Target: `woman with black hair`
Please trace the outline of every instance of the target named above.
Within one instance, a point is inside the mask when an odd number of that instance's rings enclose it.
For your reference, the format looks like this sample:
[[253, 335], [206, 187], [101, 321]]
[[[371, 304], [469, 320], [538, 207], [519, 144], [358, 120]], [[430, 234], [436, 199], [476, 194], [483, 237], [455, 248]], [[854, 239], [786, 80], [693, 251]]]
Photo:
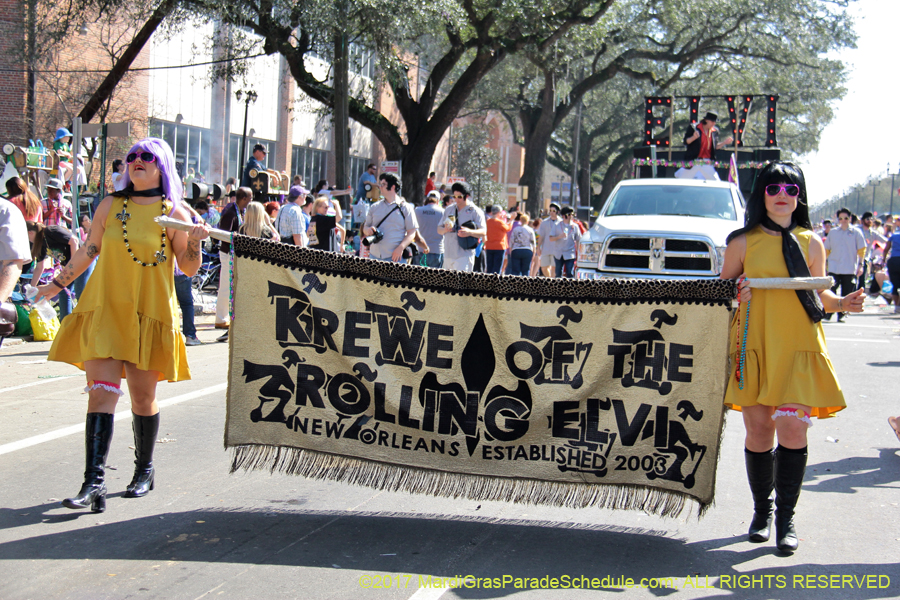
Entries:
[[112, 165], [112, 173], [111, 178], [113, 186], [113, 190], [117, 192], [125, 188], [125, 168], [126, 166], [124, 161], [120, 159], [114, 159]]
[[[35, 265], [32, 276], [31, 285], [37, 287], [44, 272], [47, 267], [46, 258], [51, 257], [59, 263], [60, 268], [66, 267], [79, 248], [78, 237], [65, 227], [34, 222], [26, 222], [30, 242], [32, 247], [32, 255]], [[60, 321], [71, 313], [73, 308], [73, 281], [59, 291], [58, 300]]]
[[[846, 407], [843, 396], [827, 351], [823, 329], [819, 322], [826, 312], [863, 312], [862, 289], [841, 298], [828, 289], [822, 291], [769, 289], [755, 289], [752, 294], [744, 278], [805, 277], [825, 277], [825, 251], [821, 239], [811, 231], [804, 176], [800, 168], [790, 163], [774, 162], [762, 168], [748, 202], [745, 226], [729, 235], [721, 278], [739, 280], [739, 307], [732, 322], [731, 339], [736, 343], [731, 356], [735, 371], [729, 379], [724, 403], [731, 409], [741, 411], [745, 427], [745, 462], [755, 510], [749, 529], [750, 542], [768, 541], [773, 510], [770, 494], [775, 491], [776, 546], [783, 552], [793, 552], [798, 546], [793, 517], [805, 472], [807, 457], [807, 430], [812, 424], [811, 417], [827, 418]], [[776, 435], [779, 445], [773, 451]]]

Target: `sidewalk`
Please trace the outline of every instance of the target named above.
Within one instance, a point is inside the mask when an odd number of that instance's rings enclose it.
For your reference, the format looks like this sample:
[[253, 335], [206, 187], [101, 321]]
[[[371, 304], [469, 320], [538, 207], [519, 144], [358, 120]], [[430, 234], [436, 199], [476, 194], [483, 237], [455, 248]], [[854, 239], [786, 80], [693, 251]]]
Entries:
[[[195, 296], [195, 302], [194, 306], [195, 314], [195, 324], [198, 329], [212, 329], [215, 323], [216, 305], [216, 294], [201, 293]], [[33, 336], [16, 336], [4, 338], [0, 350], [11, 347], [18, 346], [27, 342], [33, 342]], [[181, 312], [179, 309], [176, 322], [180, 325], [181, 321]]]

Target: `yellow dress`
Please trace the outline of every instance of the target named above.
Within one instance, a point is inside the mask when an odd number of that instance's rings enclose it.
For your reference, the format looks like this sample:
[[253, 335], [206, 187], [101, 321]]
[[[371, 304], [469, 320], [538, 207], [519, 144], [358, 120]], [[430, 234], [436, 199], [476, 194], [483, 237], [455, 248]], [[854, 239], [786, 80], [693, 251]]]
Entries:
[[[121, 222], [116, 215], [122, 212], [124, 198], [114, 197], [106, 222], [106, 227], [97, 264], [74, 311], [64, 319], [49, 353], [48, 359], [72, 364], [81, 369], [87, 360], [110, 358], [135, 364], [139, 369], [157, 371], [161, 380], [177, 381], [190, 379], [184, 339], [177, 324], [174, 279], [175, 261], [171, 241], [167, 236], [165, 251], [166, 261], [154, 267], [144, 267], [135, 262], [125, 245]], [[167, 201], [164, 211], [159, 201], [149, 205], [141, 205], [129, 200], [127, 211], [131, 216], [127, 221], [129, 244], [136, 258], [146, 264], [156, 262], [155, 254], [161, 247], [161, 229], [152, 219], [171, 210], [171, 203]]]
[[[747, 340], [744, 390], [740, 390], [735, 375], [735, 368], [740, 358], [739, 344], [742, 340], [747, 306], [742, 303], [732, 320], [730, 335], [731, 360], [725, 405], [739, 411], [742, 406], [764, 405], [777, 407], [784, 404], [795, 403], [810, 406], [812, 417], [827, 418], [846, 407], [842, 392], [828, 354], [822, 325], [811, 321], [793, 290], [752, 289]], [[783, 257], [781, 237], [767, 234], [759, 226], [746, 234], [747, 242], [745, 272], [748, 278], [790, 277]], [[798, 227], [793, 230], [806, 257], [813, 232]]]

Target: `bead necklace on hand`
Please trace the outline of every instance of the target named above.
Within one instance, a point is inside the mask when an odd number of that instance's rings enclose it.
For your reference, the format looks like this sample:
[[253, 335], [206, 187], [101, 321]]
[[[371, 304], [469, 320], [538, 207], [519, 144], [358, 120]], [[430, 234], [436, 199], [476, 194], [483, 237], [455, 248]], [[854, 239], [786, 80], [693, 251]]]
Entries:
[[[132, 259], [143, 267], [154, 267], [167, 260], [165, 253], [166, 239], [166, 233], [165, 228], [162, 228], [161, 239], [161, 249], [154, 254], [157, 262], [151, 263], [146, 263], [138, 259], [131, 250], [128, 238], [127, 227], [127, 222], [132, 216], [127, 212], [128, 198], [123, 199], [123, 207], [121, 212], [116, 214], [116, 218], [122, 222], [123, 239], [127, 250]], [[165, 217], [166, 211], [165, 195], [163, 193], [161, 201], [161, 215]]]

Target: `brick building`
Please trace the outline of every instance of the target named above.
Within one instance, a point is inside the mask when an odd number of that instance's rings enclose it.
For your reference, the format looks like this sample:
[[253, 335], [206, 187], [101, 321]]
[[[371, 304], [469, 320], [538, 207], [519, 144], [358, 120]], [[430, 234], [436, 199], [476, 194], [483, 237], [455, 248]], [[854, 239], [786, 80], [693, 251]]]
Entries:
[[[132, 123], [132, 139], [110, 139], [109, 158], [121, 157], [134, 141], [149, 134], [168, 140], [185, 175], [192, 169], [212, 183], [239, 176], [240, 146], [246, 118], [247, 139], [244, 153], [245, 161], [253, 144], [260, 143], [268, 149], [267, 167], [302, 176], [309, 187], [324, 178], [334, 185], [334, 138], [329, 114], [299, 90], [279, 55], [249, 59], [247, 79], [241, 82], [211, 81], [209, 66], [182, 67], [223, 58], [206, 40], [228, 37], [228, 29], [213, 23], [197, 23], [171, 39], [155, 34], [96, 121]], [[3, 16], [0, 25], [0, 69], [5, 70], [0, 90], [0, 142], [26, 146], [28, 139], [40, 139], [49, 147], [57, 127], [69, 126], [114, 62], [107, 48], [130, 41], [123, 24], [109, 17], [85, 26], [70, 36], [66, 45], [31, 76], [24, 67], [28, 41], [24, 0], [0, 0]], [[517, 182], [521, 172], [522, 148], [513, 144], [507, 127], [499, 119], [487, 118], [486, 123], [497, 133], [491, 145], [501, 153], [501, 160], [493, 170], [498, 180], [505, 183], [510, 203], [517, 199]], [[354, 186], [366, 163], [384, 160], [383, 148], [370, 132], [351, 120], [349, 184]], [[351, 47], [361, 65], [350, 73], [351, 86], [370, 85], [375, 73], [374, 62], [362, 55], [362, 49]], [[441, 182], [448, 178], [449, 131], [433, 157], [432, 168]], [[397, 122], [390, 92], [382, 88], [375, 106]], [[330, 65], [312, 56], [308, 65], [320, 78], [326, 75]], [[258, 95], [256, 101], [249, 104], [237, 98], [236, 92], [252, 90]], [[410, 84], [419, 87], [415, 76]]]

